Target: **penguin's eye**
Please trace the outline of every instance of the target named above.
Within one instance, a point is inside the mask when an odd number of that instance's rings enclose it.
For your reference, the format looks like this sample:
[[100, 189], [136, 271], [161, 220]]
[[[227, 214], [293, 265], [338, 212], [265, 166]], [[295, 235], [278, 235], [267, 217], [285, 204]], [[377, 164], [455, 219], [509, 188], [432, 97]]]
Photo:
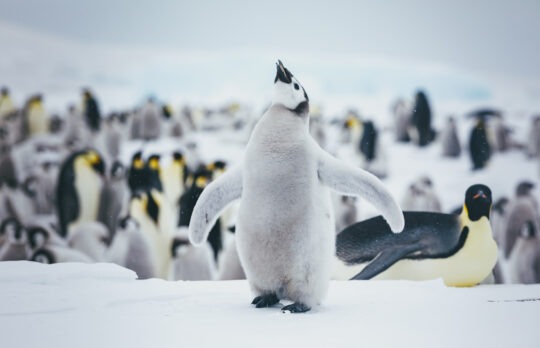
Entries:
[[294, 83], [294, 86], [295, 90], [299, 90], [299, 85], [296, 83]]

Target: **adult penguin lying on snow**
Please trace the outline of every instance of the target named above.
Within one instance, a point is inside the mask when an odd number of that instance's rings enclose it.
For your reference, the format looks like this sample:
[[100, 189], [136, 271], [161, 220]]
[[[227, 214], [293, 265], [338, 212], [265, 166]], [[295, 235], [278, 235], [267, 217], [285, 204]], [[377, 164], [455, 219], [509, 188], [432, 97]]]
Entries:
[[492, 199], [490, 189], [484, 185], [473, 185], [466, 191], [464, 207], [460, 216], [428, 212], [404, 212], [405, 227], [402, 233], [394, 234], [380, 216], [356, 223], [343, 230], [337, 237], [336, 246], [338, 259], [346, 265], [345, 271], [358, 272], [356, 267], [369, 262], [353, 279], [364, 280], [373, 278], [423, 280], [442, 278], [447, 286], [473, 286], [483, 281], [491, 272], [497, 260], [497, 245], [493, 238], [489, 220]]

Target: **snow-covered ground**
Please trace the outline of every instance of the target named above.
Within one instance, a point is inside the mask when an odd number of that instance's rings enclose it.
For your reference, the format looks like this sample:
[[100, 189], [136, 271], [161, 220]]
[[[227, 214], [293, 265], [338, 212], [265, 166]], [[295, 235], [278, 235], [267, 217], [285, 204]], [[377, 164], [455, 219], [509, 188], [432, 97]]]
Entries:
[[169, 282], [161, 280], [137, 280], [133, 272], [112, 264], [67, 264], [45, 265], [22, 261], [0, 263], [0, 341], [2, 347], [53, 347], [57, 348], [72, 347], [272, 347], [357, 347], [537, 347], [540, 337], [537, 318], [540, 311], [540, 285], [488, 286], [460, 289], [446, 287], [440, 282], [372, 281], [332, 282], [325, 303], [306, 314], [296, 315], [282, 313], [279, 308], [255, 309], [249, 304], [252, 297], [246, 281], [208, 282]]

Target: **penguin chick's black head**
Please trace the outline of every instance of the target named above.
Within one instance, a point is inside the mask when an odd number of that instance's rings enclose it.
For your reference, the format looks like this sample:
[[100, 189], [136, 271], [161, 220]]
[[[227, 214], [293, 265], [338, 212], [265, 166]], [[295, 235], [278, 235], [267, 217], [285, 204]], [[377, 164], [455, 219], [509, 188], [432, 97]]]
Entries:
[[477, 184], [469, 187], [466, 192], [465, 197], [465, 206], [468, 216], [471, 221], [476, 221], [484, 216], [489, 219], [490, 210], [492, 202], [492, 195], [491, 190], [486, 186], [481, 184]]
[[279, 60], [276, 64], [276, 70], [277, 68], [276, 76], [274, 82], [275, 84], [278, 80], [280, 81], [288, 84], [292, 82], [292, 78], [293, 76], [288, 69], [284, 67], [283, 63]]
[[47, 264], [52, 264], [56, 262], [56, 260], [53, 254], [49, 250], [45, 249], [39, 249], [34, 253], [30, 259], [32, 261]]
[[535, 187], [534, 183], [528, 181], [524, 181], [519, 183], [516, 189], [516, 196], [525, 196], [529, 195], [530, 191]]
[[277, 69], [276, 76], [274, 80], [274, 86], [275, 84], [273, 102], [281, 104], [298, 115], [306, 115], [309, 111], [309, 98], [304, 88], [288, 69], [284, 67], [283, 63], [279, 59], [276, 67]]

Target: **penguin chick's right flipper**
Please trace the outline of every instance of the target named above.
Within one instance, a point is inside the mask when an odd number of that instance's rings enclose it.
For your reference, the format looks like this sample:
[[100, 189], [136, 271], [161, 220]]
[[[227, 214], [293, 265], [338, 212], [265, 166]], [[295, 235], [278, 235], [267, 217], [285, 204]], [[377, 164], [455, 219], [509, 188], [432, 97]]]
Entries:
[[319, 149], [318, 177], [323, 184], [340, 193], [346, 195], [350, 195], [359, 196], [367, 200], [377, 208], [388, 223], [392, 231], [396, 233], [402, 231], [404, 227], [404, 217], [402, 211], [397, 203], [378, 178], [371, 174], [361, 169], [349, 165], [335, 158], [318, 147]]
[[368, 280], [372, 278], [385, 271], [401, 259], [406, 256], [414, 252], [419, 250], [420, 247], [417, 245], [411, 245], [404, 248], [399, 247], [397, 248], [390, 248], [383, 251], [372, 261], [358, 274], [350, 280]]
[[217, 179], [206, 187], [197, 201], [193, 211], [189, 226], [189, 238], [191, 243], [198, 245], [207, 239], [210, 230], [214, 225], [219, 215], [229, 203], [239, 198], [242, 193], [242, 174], [240, 166], [227, 171]]

